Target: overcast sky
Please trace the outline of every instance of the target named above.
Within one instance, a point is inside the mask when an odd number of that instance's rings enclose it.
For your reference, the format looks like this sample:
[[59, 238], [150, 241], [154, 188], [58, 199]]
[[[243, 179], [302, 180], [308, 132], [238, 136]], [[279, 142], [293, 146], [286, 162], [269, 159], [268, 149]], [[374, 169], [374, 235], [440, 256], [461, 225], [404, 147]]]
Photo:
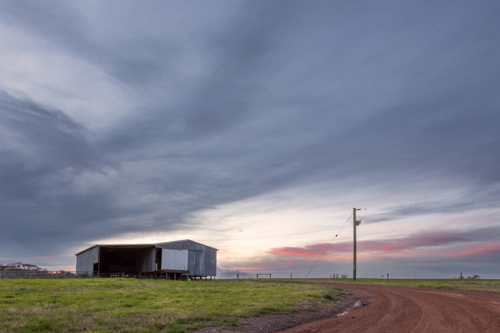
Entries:
[[97, 243], [152, 243], [188, 238], [218, 248], [218, 265], [230, 275], [238, 271], [305, 276], [321, 254], [325, 253], [309, 276], [325, 277], [332, 273], [352, 274], [352, 207], [358, 207], [362, 223], [358, 228], [358, 276], [377, 276], [388, 273], [401, 276], [452, 276], [477, 274], [500, 277], [500, 19], [500, 2], [495, 1], [0, 1], [0, 262], [24, 261], [52, 269], [75, 269], [75, 253]]

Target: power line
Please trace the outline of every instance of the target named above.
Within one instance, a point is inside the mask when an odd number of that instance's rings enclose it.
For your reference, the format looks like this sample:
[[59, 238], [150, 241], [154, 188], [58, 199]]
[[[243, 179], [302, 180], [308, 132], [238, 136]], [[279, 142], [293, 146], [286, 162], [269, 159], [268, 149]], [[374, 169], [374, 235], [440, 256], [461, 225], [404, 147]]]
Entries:
[[306, 279], [316, 265], [326, 252], [331, 245], [333, 243], [340, 233], [352, 216], [352, 213], [347, 219], [343, 226], [341, 227], [335, 236], [335, 238], [330, 242], [321, 255], [314, 264], [310, 270], [305, 277]]
[[367, 208], [364, 208], [365, 211], [361, 219], [359, 220], [363, 220], [365, 217], [366, 216]]
[[[261, 239], [272, 238], [288, 236], [298, 235], [314, 233], [320, 232], [327, 231], [335, 230], [337, 228], [332, 228], [328, 229], [325, 229], [313, 231], [297, 233], [289, 234], [278, 235], [259, 237], [244, 238], [234, 239], [217, 239], [217, 241], [229, 241], [244, 240]], [[209, 239], [211, 240], [199, 240], [202, 241], [214, 241], [214, 239]]]

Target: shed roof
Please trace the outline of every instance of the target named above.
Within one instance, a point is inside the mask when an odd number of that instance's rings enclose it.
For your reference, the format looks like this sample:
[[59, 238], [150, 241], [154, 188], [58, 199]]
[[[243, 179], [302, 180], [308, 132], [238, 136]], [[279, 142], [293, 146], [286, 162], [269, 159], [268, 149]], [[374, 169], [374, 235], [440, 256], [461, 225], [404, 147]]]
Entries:
[[183, 242], [187, 241], [201, 245], [215, 250], [218, 251], [218, 249], [195, 241], [189, 239], [185, 239], [183, 240], [172, 241], [166, 242], [156, 243], [153, 245], [165, 244], [172, 243]]
[[131, 248], [143, 248], [154, 247], [158, 244], [176, 243], [177, 242], [189, 241], [218, 251], [218, 249], [187, 239], [183, 240], [181, 240], [165, 242], [152, 244], [98, 244], [91, 246], [90, 247], [75, 254], [76, 256], [96, 247], [110, 247]]
[[125, 248], [147, 248], [156, 246], [153, 244], [97, 244], [90, 247], [75, 254], [76, 255], [78, 255], [87, 251], [93, 248], [98, 247], [106, 247]]

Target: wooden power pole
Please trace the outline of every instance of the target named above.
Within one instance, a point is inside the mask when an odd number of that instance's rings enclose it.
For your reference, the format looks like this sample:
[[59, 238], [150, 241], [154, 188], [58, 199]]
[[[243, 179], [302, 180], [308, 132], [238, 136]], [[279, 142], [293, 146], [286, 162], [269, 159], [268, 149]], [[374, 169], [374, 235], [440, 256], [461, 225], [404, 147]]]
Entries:
[[359, 209], [353, 208], [353, 281], [356, 281], [356, 255], [357, 257], [356, 248], [356, 227], [362, 222], [356, 220], [356, 211], [361, 209]]

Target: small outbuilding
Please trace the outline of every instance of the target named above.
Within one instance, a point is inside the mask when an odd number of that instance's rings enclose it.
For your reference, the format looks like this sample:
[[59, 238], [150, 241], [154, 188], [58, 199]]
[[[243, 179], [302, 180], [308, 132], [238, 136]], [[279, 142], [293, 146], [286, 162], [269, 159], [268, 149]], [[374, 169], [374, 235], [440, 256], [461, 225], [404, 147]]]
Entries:
[[131, 276], [146, 275], [170, 279], [177, 279], [184, 275], [202, 278], [215, 277], [217, 269], [217, 249], [188, 239], [186, 240], [175, 241], [153, 244], [97, 244], [76, 254], [76, 268], [77, 274], [84, 274], [96, 276], [125, 275]]

